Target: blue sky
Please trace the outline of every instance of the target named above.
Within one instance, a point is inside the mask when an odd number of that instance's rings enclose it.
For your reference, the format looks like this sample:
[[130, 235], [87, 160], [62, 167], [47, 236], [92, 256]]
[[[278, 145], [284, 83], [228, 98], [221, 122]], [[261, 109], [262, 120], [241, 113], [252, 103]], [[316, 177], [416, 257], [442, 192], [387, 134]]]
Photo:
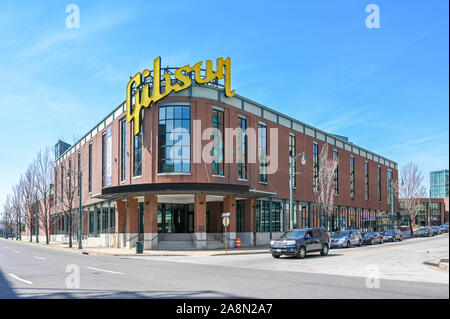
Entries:
[[[83, 135], [125, 99], [125, 87], [130, 75], [151, 67], [154, 58], [161, 56], [163, 65], [180, 66], [218, 57], [232, 57], [232, 88], [240, 94], [328, 132], [347, 136], [355, 143], [398, 162], [400, 166], [411, 160], [418, 164], [423, 171], [428, 186], [428, 171], [448, 168], [449, 136], [449, 31], [448, 1], [351, 1], [160, 1], [13, 1], [1, 0], [0, 5], [0, 111], [3, 116], [0, 134], [0, 210], [6, 195], [40, 148], [53, 145], [60, 138], [70, 143]], [[367, 29], [365, 7], [372, 2], [380, 7], [380, 29]], [[80, 7], [80, 29], [68, 29], [65, 25], [67, 14], [64, 9], [72, 2]]]

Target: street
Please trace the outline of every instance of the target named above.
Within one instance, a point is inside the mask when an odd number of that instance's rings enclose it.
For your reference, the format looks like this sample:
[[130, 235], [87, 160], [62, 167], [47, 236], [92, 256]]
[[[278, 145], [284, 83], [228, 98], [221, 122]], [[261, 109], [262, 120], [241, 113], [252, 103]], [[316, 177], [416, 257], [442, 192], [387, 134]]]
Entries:
[[307, 255], [305, 259], [287, 258], [273, 259], [269, 254], [206, 256], [191, 256], [119, 257], [86, 255], [63, 249], [51, 248], [8, 240], [0, 239], [0, 298], [345, 298], [449, 298], [449, 273], [423, 264], [426, 260], [448, 255], [449, 247], [448, 233], [430, 238], [416, 238], [394, 243], [345, 249], [332, 249], [326, 258], [316, 254]]

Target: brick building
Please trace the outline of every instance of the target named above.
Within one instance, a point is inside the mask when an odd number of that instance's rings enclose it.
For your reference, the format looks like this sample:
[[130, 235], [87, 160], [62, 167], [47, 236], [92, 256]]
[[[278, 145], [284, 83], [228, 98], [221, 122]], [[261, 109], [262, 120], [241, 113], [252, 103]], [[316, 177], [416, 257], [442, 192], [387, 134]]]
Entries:
[[[329, 157], [338, 161], [334, 202], [334, 214], [331, 219], [331, 229], [354, 227], [364, 229], [380, 229], [389, 227], [392, 217], [388, 183], [398, 179], [397, 163], [351, 143], [347, 138], [327, 133], [239, 95], [228, 98], [218, 86], [195, 85], [178, 93], [172, 93], [143, 111], [141, 115], [141, 133], [133, 135], [133, 122], [126, 122], [126, 106], [123, 102], [73, 146], [57, 145], [56, 149], [67, 149], [55, 160], [55, 197], [52, 216], [52, 241], [66, 242], [69, 225], [67, 215], [68, 206], [62, 200], [66, 196], [64, 188], [73, 176], [81, 172], [82, 229], [84, 246], [133, 247], [137, 241], [144, 241], [145, 249], [172, 247], [216, 248], [222, 246], [224, 228], [220, 219], [223, 212], [230, 212], [229, 239], [231, 246], [238, 236], [244, 246], [262, 245], [289, 228], [289, 150], [294, 153], [305, 152], [307, 162], [303, 165], [297, 160], [294, 195], [294, 227], [320, 226], [329, 225], [316, 209], [313, 188], [317, 180], [318, 155], [324, 143], [329, 143]], [[219, 161], [206, 162], [200, 155], [211, 139], [196, 139], [196, 134], [210, 127], [223, 131], [227, 128], [253, 129], [256, 136], [239, 135], [235, 137], [242, 142], [238, 150], [245, 159], [242, 163]], [[252, 147], [278, 161], [276, 173], [267, 173], [268, 167], [260, 164], [258, 158], [252, 161]], [[79, 197], [75, 191], [73, 203], [74, 216], [73, 229], [76, 234]], [[227, 149], [212, 147], [212, 153], [219, 152], [218, 159], [227, 157]], [[217, 145], [223, 145], [226, 135], [213, 137], [221, 139]], [[398, 200], [394, 197], [394, 211], [399, 212]], [[178, 160], [172, 160], [175, 145]], [[269, 142], [275, 135], [275, 127], [278, 135], [274, 143]]]
[[[414, 219], [412, 223], [413, 228], [417, 227], [434, 226], [438, 226], [445, 223], [449, 221], [449, 198], [447, 197], [445, 198], [420, 198], [418, 208], [414, 213]], [[403, 206], [403, 199], [399, 199], [400, 211], [402, 217], [400, 223], [401, 227], [405, 229], [409, 229], [409, 225], [410, 221], [409, 214]]]

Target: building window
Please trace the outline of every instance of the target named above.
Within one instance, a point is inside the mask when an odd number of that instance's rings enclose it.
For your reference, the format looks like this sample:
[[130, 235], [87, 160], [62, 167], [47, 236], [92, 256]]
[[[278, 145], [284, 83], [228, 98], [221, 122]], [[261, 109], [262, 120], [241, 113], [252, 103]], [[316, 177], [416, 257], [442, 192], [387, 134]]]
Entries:
[[367, 161], [365, 163], [365, 200], [369, 200], [369, 165]]
[[78, 156], [77, 162], [78, 172], [81, 172], [81, 152], [80, 153], [79, 151]]
[[90, 194], [92, 191], [92, 143], [90, 143], [89, 146], [89, 152], [88, 156], [89, 156], [88, 162], [89, 167], [88, 178], [88, 190]]
[[239, 138], [241, 144], [239, 149], [238, 174], [238, 178], [241, 179], [246, 179], [247, 177], [247, 147], [246, 122], [246, 118], [240, 117], [239, 118], [239, 122], [240, 134]]
[[259, 167], [259, 181], [264, 183], [267, 182], [267, 129], [265, 125], [260, 123], [258, 129], [258, 145]]
[[259, 200], [261, 201], [257, 201], [256, 214], [256, 218], [257, 232], [270, 232], [270, 223], [272, 226], [272, 232], [278, 232], [282, 231], [283, 227], [283, 220], [282, 203], [278, 202], [272, 202], [272, 213], [270, 217], [270, 201]]
[[338, 165], [338, 152], [339, 151], [335, 150], [333, 152], [333, 159], [336, 163], [336, 168], [334, 174], [334, 194], [337, 195], [339, 194], [339, 182]]
[[392, 190], [391, 183], [393, 183], [392, 177], [393, 179], [392, 171], [388, 170], [387, 173], [387, 203], [390, 204], [391, 204], [391, 196], [392, 196], [391, 192]]
[[[289, 156], [291, 157], [295, 157], [296, 155], [296, 139], [295, 135], [289, 135]], [[294, 171], [293, 186], [295, 189], [296, 185], [296, 179], [295, 168], [296, 166], [294, 162], [292, 162], [292, 163], [294, 167]], [[290, 165], [291, 161], [290, 163], [289, 161], [289, 167]]]
[[236, 232], [244, 232], [245, 205], [245, 201], [243, 200], [236, 200]]
[[125, 119], [121, 121], [121, 181], [125, 181], [126, 179], [126, 160], [127, 156], [126, 139], [126, 121]]
[[102, 137], [102, 187], [105, 187], [106, 183], [106, 134], [103, 134]]
[[355, 196], [355, 173], [354, 162], [354, 158], [352, 155], [350, 158], [350, 197], [353, 199]]
[[64, 203], [64, 188], [63, 190], [64, 184], [64, 167], [65, 166], [61, 165], [61, 203]]
[[190, 173], [190, 106], [165, 106], [159, 108], [159, 123], [158, 130], [159, 134], [158, 143], [158, 173]]
[[318, 149], [318, 145], [317, 143], [313, 143], [313, 190], [316, 191], [317, 191], [318, 187], [318, 174], [319, 170]]
[[381, 184], [381, 168], [382, 167], [378, 166], [377, 176], [378, 188], [378, 201], [382, 201]]
[[133, 149], [134, 147], [133, 166], [133, 176], [141, 176], [142, 174], [142, 141], [143, 139], [142, 128], [138, 134], [134, 136], [134, 142]]
[[217, 129], [216, 133], [212, 137], [213, 143], [212, 154], [214, 158], [212, 164], [212, 173], [215, 175], [224, 175], [224, 112], [220, 110], [214, 109], [212, 111], [212, 127]]
[[55, 176], [54, 192], [54, 204], [56, 205], [58, 201], [57, 200], [58, 196], [57, 198], [58, 177], [57, 172], [58, 172], [56, 167], [55, 166], [54, 178]]

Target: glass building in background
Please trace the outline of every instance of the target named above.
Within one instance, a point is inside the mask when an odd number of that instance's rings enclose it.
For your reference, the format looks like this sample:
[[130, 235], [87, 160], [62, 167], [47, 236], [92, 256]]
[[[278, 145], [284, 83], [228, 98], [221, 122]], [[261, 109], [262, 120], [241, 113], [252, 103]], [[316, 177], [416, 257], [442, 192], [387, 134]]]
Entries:
[[430, 172], [430, 180], [431, 198], [440, 198], [449, 197], [449, 170], [442, 170], [438, 171], [434, 171]]

